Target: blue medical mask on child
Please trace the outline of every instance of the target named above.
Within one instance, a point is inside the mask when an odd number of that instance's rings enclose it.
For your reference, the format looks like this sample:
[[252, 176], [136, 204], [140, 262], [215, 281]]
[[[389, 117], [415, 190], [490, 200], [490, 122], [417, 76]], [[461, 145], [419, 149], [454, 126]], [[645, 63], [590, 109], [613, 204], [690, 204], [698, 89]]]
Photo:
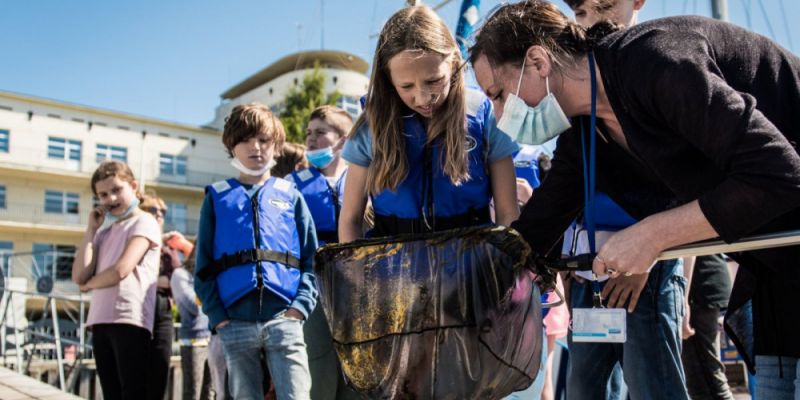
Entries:
[[325, 148], [319, 149], [306, 152], [305, 156], [309, 163], [313, 166], [319, 169], [323, 169], [330, 165], [333, 161], [335, 157], [333, 151], [333, 147], [327, 147]]
[[238, 159], [234, 157], [230, 164], [236, 169], [240, 172], [246, 175], [255, 176], [262, 176], [268, 171], [275, 166], [277, 162], [273, 158], [263, 167], [259, 169], [251, 169], [243, 165]]
[[140, 200], [136, 197], [134, 198], [129, 206], [120, 216], [116, 216], [112, 215], [110, 211], [105, 213], [105, 220], [107, 224], [112, 224], [117, 221], [123, 219], [127, 218], [140, 204]]
[[509, 94], [504, 105], [503, 114], [497, 124], [498, 129], [515, 139], [520, 144], [540, 145], [555, 137], [572, 126], [556, 99], [549, 89], [549, 78], [546, 78], [547, 95], [534, 107], [530, 107], [518, 96], [521, 86], [525, 63], [524, 58], [516, 94]]

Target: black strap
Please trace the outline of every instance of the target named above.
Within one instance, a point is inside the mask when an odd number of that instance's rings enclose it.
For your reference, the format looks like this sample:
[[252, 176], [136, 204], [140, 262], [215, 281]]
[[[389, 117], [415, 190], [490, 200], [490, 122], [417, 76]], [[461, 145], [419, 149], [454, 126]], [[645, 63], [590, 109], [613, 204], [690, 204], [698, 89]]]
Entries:
[[[399, 218], [395, 216], [388, 216], [376, 214], [374, 218], [375, 223], [371, 234], [373, 237], [390, 236], [401, 234], [412, 234], [430, 232], [422, 218], [411, 219]], [[489, 207], [484, 207], [479, 209], [471, 209], [466, 213], [454, 216], [445, 217], [437, 216], [435, 220], [436, 224], [435, 231], [440, 231], [461, 228], [483, 225], [491, 223], [491, 217]]]
[[318, 241], [323, 241], [327, 244], [336, 243], [338, 243], [338, 233], [335, 231], [317, 231], [317, 237]]
[[197, 272], [198, 277], [203, 280], [214, 277], [226, 270], [232, 267], [240, 265], [263, 261], [280, 263], [292, 268], [300, 269], [300, 260], [287, 252], [279, 252], [270, 250], [258, 249], [250, 249], [240, 251], [231, 255], [225, 254], [211, 265]]

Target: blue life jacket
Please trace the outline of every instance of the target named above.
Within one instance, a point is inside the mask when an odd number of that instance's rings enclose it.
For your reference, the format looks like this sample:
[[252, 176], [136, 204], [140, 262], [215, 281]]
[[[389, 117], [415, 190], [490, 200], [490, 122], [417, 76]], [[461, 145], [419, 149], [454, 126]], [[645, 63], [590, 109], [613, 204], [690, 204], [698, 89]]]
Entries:
[[609, 197], [603, 193], [597, 192], [594, 198], [594, 213], [596, 230], [601, 231], [619, 231], [628, 227], [638, 222]]
[[491, 103], [481, 92], [469, 89], [467, 93], [467, 133], [465, 149], [468, 153], [468, 168], [470, 179], [456, 187], [442, 169], [442, 147], [439, 141], [426, 146], [427, 135], [422, 119], [417, 113], [403, 117], [403, 130], [406, 140], [405, 150], [409, 169], [405, 180], [401, 182], [396, 191], [384, 190], [373, 197], [372, 202], [375, 213], [375, 228], [371, 235], [377, 236], [434, 231], [491, 223], [488, 207], [492, 197], [488, 168], [488, 139], [484, 133], [484, 116]]
[[538, 188], [541, 184], [539, 174], [538, 161], [515, 161], [514, 163], [516, 175], [519, 178], [525, 179], [534, 189]]
[[325, 244], [338, 242], [338, 236], [337, 229], [343, 191], [343, 184], [346, 173], [341, 176], [337, 182], [336, 188], [332, 188], [328, 181], [317, 168], [312, 167], [301, 171], [295, 171], [291, 173], [299, 191], [304, 197], [312, 216], [320, 246]]
[[[206, 189], [212, 196], [215, 218], [213, 254], [215, 262], [218, 292], [225, 307], [229, 308], [237, 301], [252, 291], [264, 287], [288, 304], [294, 299], [300, 282], [301, 272], [299, 268], [300, 246], [295, 217], [293, 184], [283, 179], [272, 177], [251, 196], [236, 179], [230, 179], [213, 184]], [[273, 256], [262, 256], [266, 252]]]

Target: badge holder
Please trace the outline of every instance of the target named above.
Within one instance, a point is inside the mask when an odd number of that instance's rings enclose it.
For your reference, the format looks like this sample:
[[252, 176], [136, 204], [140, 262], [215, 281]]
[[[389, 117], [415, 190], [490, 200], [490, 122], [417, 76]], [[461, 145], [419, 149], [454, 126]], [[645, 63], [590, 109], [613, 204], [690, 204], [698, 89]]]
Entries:
[[[593, 308], [572, 308], [572, 342], [621, 343], [626, 342], [626, 328], [627, 314], [625, 308], [607, 308], [603, 305], [600, 287], [597, 277], [593, 274], [592, 288], [593, 294]], [[589, 153], [587, 157], [585, 140], [586, 136], [583, 127], [583, 119], [581, 119], [581, 138], [584, 180], [584, 220], [588, 236], [590, 250], [592, 255], [596, 254], [594, 215], [593, 205], [595, 192], [596, 178], [595, 164], [596, 160], [596, 75], [593, 54], [589, 52], [588, 57], [591, 80], [591, 106], [589, 144]]]

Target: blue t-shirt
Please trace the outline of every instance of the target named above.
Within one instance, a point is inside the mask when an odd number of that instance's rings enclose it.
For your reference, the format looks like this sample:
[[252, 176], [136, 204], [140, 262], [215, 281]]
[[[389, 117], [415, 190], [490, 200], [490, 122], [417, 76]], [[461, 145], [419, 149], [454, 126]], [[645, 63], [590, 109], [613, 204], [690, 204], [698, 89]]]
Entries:
[[[483, 97], [484, 101], [489, 103], [489, 107], [483, 107], [484, 134], [488, 139], [489, 146], [488, 159], [490, 164], [506, 157], [509, 157], [519, 150], [519, 145], [496, 127], [496, 122], [491, 104], [487, 98]], [[341, 157], [350, 163], [364, 167], [368, 167], [371, 163], [372, 151], [371, 134], [368, 126], [365, 122], [358, 130], [345, 144]]]

